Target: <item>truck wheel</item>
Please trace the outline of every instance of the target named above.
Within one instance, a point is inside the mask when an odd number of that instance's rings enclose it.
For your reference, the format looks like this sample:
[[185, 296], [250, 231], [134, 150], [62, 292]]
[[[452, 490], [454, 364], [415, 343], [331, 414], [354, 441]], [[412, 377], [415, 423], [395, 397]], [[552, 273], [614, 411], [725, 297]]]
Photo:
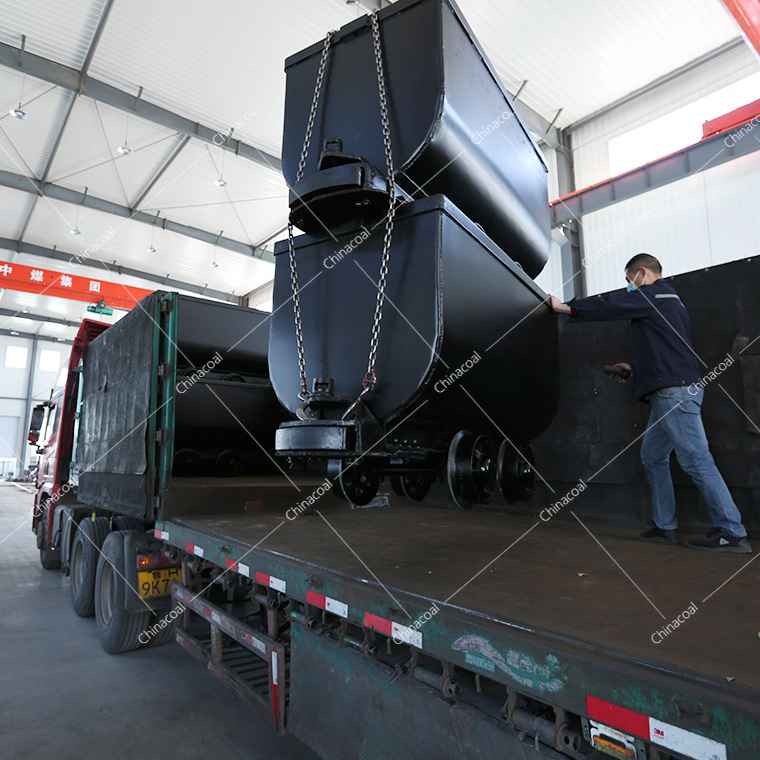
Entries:
[[113, 654], [137, 649], [140, 645], [140, 636], [150, 625], [152, 612], [148, 610], [137, 612], [130, 612], [125, 609], [125, 601], [127, 593], [135, 593], [126, 585], [125, 576], [124, 538], [128, 531], [115, 531], [108, 534], [103, 544], [98, 563], [94, 595], [96, 624], [100, 643], [106, 652]]
[[145, 529], [144, 521], [138, 518], [130, 516], [120, 515], [113, 518], [113, 525], [115, 530], [126, 531], [144, 531]]
[[40, 561], [43, 568], [47, 570], [61, 569], [60, 552], [52, 549], [49, 545], [46, 538], [47, 514], [47, 509], [37, 521], [37, 542], [40, 552]]
[[[156, 635], [151, 637], [149, 642], [144, 646], [151, 647], [155, 647], [163, 645], [169, 642], [174, 641], [175, 637], [176, 620], [170, 620], [169, 624], [164, 628], [156, 632]], [[163, 610], [156, 613], [149, 623], [148, 628], [155, 626], [165, 616], [169, 614], [170, 610]]]
[[100, 550], [106, 537], [110, 531], [110, 520], [106, 517], [97, 517], [94, 521], [87, 516], [80, 523], [76, 532], [71, 552], [70, 569], [70, 593], [72, 605], [76, 614], [82, 617], [90, 617], [94, 615], [94, 601], [95, 581]]

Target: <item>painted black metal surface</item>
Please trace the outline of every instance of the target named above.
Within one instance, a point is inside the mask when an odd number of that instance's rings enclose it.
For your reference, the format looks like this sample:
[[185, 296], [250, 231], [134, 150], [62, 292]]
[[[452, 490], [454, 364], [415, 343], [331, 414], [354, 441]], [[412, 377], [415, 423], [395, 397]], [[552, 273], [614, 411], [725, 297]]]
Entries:
[[[379, 12], [394, 159], [399, 185], [414, 198], [440, 193], [450, 198], [532, 277], [541, 272], [549, 254], [549, 212], [544, 159], [517, 115], [502, 86], [452, 0], [403, 0]], [[305, 174], [306, 179], [317, 171], [320, 152], [326, 140], [341, 139], [344, 152], [364, 158], [376, 169], [385, 167], [374, 55], [367, 17], [343, 27], [333, 38], [332, 51], [317, 112]], [[295, 182], [323, 44], [318, 43], [288, 59], [283, 148], [283, 171], [289, 186]]]
[[[499, 248], [443, 196], [435, 196], [401, 208], [396, 220], [377, 368], [378, 384], [366, 400], [374, 415], [386, 425], [413, 412], [409, 425], [435, 426], [445, 430], [468, 428], [493, 430], [494, 425], [517, 441], [528, 442], [550, 423], [558, 399], [556, 319], [544, 302], [546, 296]], [[296, 244], [301, 283], [312, 282], [300, 292], [308, 376], [333, 378], [335, 395], [356, 399], [362, 389], [377, 291], [374, 282], [379, 268], [383, 231], [379, 227], [351, 253], [341, 254], [340, 248], [363, 231], [354, 229], [336, 242], [332, 238], [298, 237]], [[280, 402], [294, 414], [298, 405], [299, 377], [292, 311], [286, 307], [273, 312], [270, 336], [270, 376]], [[277, 244], [274, 305], [285, 304], [291, 298], [286, 244]], [[455, 386], [461, 381], [473, 399], [467, 400]]]

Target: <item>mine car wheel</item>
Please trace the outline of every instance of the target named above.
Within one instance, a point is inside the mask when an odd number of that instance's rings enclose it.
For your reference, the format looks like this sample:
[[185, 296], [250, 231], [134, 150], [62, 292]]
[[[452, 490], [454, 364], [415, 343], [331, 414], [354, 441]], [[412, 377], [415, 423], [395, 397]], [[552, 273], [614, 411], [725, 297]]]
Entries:
[[531, 499], [534, 492], [536, 476], [534, 467], [535, 461], [531, 446], [520, 447], [519, 453], [509, 441], [505, 440], [501, 444], [498, 457], [499, 465], [498, 481], [503, 496], [507, 502], [527, 501]]
[[409, 475], [397, 475], [391, 476], [391, 486], [396, 494], [410, 499], [411, 501], [418, 502], [423, 500], [429, 491], [432, 484], [432, 480], [429, 476], [422, 474], [413, 474]]
[[[341, 496], [356, 506], [365, 506], [376, 496], [380, 483], [380, 473], [372, 461], [364, 457], [354, 462], [347, 460], [342, 462], [336, 477], [336, 492]], [[336, 470], [333, 465], [332, 471]]]
[[179, 477], [191, 477], [197, 474], [197, 471], [200, 465], [200, 458], [196, 452], [190, 449], [181, 449], [174, 454], [173, 463], [173, 474]]
[[449, 449], [447, 473], [450, 492], [456, 504], [462, 508], [468, 508], [474, 504], [485, 504], [491, 501], [495, 494], [498, 486], [498, 470], [495, 446], [489, 437], [481, 435], [477, 436], [468, 431], [460, 431], [453, 439]]
[[225, 477], [234, 477], [242, 475], [244, 470], [243, 460], [237, 452], [230, 450], [225, 450], [218, 455], [216, 461], [216, 471], [218, 475]]

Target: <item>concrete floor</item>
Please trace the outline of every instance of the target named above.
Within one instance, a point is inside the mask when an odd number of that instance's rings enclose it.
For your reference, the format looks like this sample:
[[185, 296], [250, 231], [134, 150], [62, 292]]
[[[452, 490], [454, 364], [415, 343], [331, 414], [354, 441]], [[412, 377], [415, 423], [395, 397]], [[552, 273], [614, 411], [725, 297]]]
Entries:
[[88, 758], [123, 760], [143, 756], [174, 760], [192, 758], [276, 760], [318, 760], [318, 756], [294, 738], [274, 734], [254, 713], [175, 644], [112, 656], [103, 652], [97, 640], [94, 619], [78, 618], [70, 606], [68, 580], [58, 571], [43, 571], [31, 528], [32, 495], [12, 485], [0, 486], [0, 653], [0, 757], [4, 760], [27, 759], [84, 760]]

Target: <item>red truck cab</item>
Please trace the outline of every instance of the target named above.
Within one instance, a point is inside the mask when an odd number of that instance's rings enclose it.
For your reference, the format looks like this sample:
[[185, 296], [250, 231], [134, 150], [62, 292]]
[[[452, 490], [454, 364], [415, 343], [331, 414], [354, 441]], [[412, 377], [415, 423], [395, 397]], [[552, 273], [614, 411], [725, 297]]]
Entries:
[[42, 566], [48, 569], [55, 569], [61, 565], [54, 528], [56, 507], [64, 502], [75, 500], [76, 483], [72, 480], [71, 465], [74, 449], [79, 397], [79, 383], [83, 351], [85, 346], [108, 328], [108, 324], [92, 320], [84, 320], [76, 336], [68, 362], [61, 370], [49, 401], [34, 408], [28, 438], [30, 445], [36, 445], [40, 458], [37, 469], [35, 498], [32, 519], [32, 531], [36, 533]]

